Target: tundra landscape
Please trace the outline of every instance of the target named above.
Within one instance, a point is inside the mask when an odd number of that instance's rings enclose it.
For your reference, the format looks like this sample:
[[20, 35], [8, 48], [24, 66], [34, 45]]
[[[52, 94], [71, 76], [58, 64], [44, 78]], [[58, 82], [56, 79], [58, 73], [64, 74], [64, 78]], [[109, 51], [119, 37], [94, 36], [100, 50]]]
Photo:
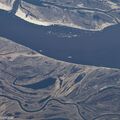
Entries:
[[[71, 40], [76, 39], [78, 40], [82, 38], [82, 34], [73, 35], [75, 29], [85, 32], [85, 35], [89, 34], [90, 30], [90, 36], [100, 33], [104, 35], [104, 29], [111, 29], [115, 30], [112, 26], [118, 26], [116, 30], [118, 36], [113, 35], [114, 38], [108, 40], [113, 42], [110, 46], [116, 48], [116, 51], [112, 47], [110, 50], [114, 52], [109, 54], [116, 54], [119, 62], [119, 54], [115, 51], [119, 52], [119, 48], [120, 30], [119, 26], [120, 18], [120, 0], [48, 0], [0, 0], [0, 18], [6, 18], [10, 16], [8, 22], [11, 19], [18, 21], [21, 20], [24, 27], [28, 27], [30, 30], [33, 23], [36, 30], [41, 29], [41, 31], [38, 31], [40, 36], [31, 37], [32, 45], [29, 46], [28, 37], [32, 32], [28, 34], [23, 34], [24, 37], [19, 37], [21, 36], [20, 32], [16, 32], [19, 28], [22, 34], [22, 28], [18, 27], [15, 21], [15, 31], [13, 30], [14, 26], [10, 21], [12, 27], [7, 26], [6, 19], [0, 19], [0, 23], [1, 28], [0, 33], [0, 120], [120, 120], [120, 64], [116, 64], [116, 67], [114, 61], [111, 66], [105, 62], [107, 66], [93, 64], [91, 65], [65, 61], [50, 57], [32, 47], [34, 44], [40, 46], [39, 50], [41, 47], [38, 42], [45, 38], [44, 35], [49, 36], [46, 43], [47, 48], [52, 43], [50, 38], [54, 38], [58, 43], [58, 40], [63, 39], [63, 50], [65, 50], [64, 42], [68, 39], [67, 44], [69, 47]], [[56, 25], [62, 27], [61, 31], [67, 30], [63, 27], [68, 27], [72, 32], [62, 34], [59, 32], [52, 32], [56, 29]], [[48, 32], [46, 28], [53, 26], [52, 30]], [[59, 55], [58, 49], [53, 45], [52, 47], [56, 49], [57, 55]], [[8, 34], [9, 27], [12, 33]], [[72, 59], [72, 56], [68, 56], [68, 59]], [[44, 31], [45, 31], [43, 35], [39, 32]], [[79, 49], [77, 55], [79, 56], [80, 52]], [[104, 56], [102, 56], [102, 60], [104, 61]], [[88, 49], [89, 45], [84, 49]], [[33, 33], [33, 36], [38, 34]], [[77, 47], [73, 44], [74, 48]], [[87, 38], [87, 42], [90, 40]], [[95, 38], [96, 41], [99, 38]], [[109, 42], [106, 46], [111, 43]], [[115, 67], [110, 67], [113, 65]], [[38, 41], [35, 41], [36, 38]]]

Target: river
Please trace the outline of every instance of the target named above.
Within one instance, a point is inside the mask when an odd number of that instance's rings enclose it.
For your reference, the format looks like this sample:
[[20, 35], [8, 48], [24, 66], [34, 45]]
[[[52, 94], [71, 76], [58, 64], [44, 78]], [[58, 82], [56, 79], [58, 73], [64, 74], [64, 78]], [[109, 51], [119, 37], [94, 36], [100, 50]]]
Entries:
[[5, 37], [25, 46], [26, 46], [41, 53], [45, 55], [56, 59], [74, 63], [88, 65], [92, 65], [108, 67], [120, 68], [120, 26], [119, 24], [114, 26], [109, 27], [103, 30], [104, 31], [95, 32], [91, 32], [67, 27], [59, 26], [47, 26], [49, 27], [40, 26], [33, 24], [27, 22], [13, 15], [1, 10], [0, 13], [0, 36]]

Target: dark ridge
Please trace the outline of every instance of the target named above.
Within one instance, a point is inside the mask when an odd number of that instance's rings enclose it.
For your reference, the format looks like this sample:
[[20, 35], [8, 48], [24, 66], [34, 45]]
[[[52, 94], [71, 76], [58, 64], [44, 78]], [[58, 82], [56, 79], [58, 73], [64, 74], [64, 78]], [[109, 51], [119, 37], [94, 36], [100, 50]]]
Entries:
[[33, 120], [34, 118], [34, 116], [29, 116], [25, 119], [29, 120]]
[[67, 118], [62, 118], [61, 117], [57, 118], [47, 119], [45, 120], [70, 120]]
[[37, 5], [42, 6], [42, 2], [44, 1], [41, 0], [24, 0], [22, 1], [35, 5], [39, 6]]
[[75, 80], [74, 83], [78, 83], [79, 82], [84, 78], [86, 74], [84, 73], [80, 74]]
[[39, 103], [39, 104], [46, 101], [47, 100], [52, 96], [48, 96], [44, 98], [37, 102]]
[[14, 113], [16, 117], [17, 116], [21, 114], [21, 112], [16, 112]]
[[9, 12], [14, 15], [16, 12], [21, 2], [21, 0], [15, 0], [15, 2], [14, 2], [12, 10]]

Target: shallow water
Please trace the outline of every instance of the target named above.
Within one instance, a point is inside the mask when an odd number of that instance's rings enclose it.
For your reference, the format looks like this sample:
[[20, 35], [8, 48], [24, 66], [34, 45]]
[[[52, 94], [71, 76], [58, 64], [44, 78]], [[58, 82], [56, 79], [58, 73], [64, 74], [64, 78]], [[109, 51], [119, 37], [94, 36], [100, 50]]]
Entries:
[[36, 83], [25, 85], [22, 86], [28, 88], [29, 88], [37, 90], [37, 89], [41, 89], [49, 87], [55, 84], [56, 79], [51, 78], [47, 78], [47, 79], [40, 81]]
[[120, 49], [120, 25], [113, 26], [106, 29], [100, 32], [90, 32], [71, 28], [59, 26], [55, 26], [45, 27], [32, 24], [31, 24], [20, 19], [15, 16], [8, 14], [7, 12], [1, 11], [0, 14], [0, 36], [2, 36], [10, 39], [16, 42], [31, 48], [39, 52], [39, 51], [43, 54], [53, 58], [66, 61], [80, 64], [91, 65], [103, 66], [110, 67], [120, 68], [120, 53], [119, 55]]

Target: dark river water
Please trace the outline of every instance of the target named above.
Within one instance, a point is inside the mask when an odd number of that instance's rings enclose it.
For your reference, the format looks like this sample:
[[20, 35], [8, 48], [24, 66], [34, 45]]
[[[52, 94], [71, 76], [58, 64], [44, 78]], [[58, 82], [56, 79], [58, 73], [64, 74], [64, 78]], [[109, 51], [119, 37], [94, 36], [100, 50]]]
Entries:
[[[6, 12], [2, 11], [0, 11], [0, 36], [5, 37], [30, 48], [39, 52], [40, 50], [42, 54], [43, 54], [53, 58], [66, 61], [80, 64], [91, 65], [102, 66], [120, 68], [120, 25], [116, 25], [108, 28], [100, 32], [90, 32], [66, 27], [58, 26], [45, 27], [32, 24], [31, 24], [20, 19], [15, 16], [11, 15]], [[72, 37], [67, 37], [68, 35]]]

